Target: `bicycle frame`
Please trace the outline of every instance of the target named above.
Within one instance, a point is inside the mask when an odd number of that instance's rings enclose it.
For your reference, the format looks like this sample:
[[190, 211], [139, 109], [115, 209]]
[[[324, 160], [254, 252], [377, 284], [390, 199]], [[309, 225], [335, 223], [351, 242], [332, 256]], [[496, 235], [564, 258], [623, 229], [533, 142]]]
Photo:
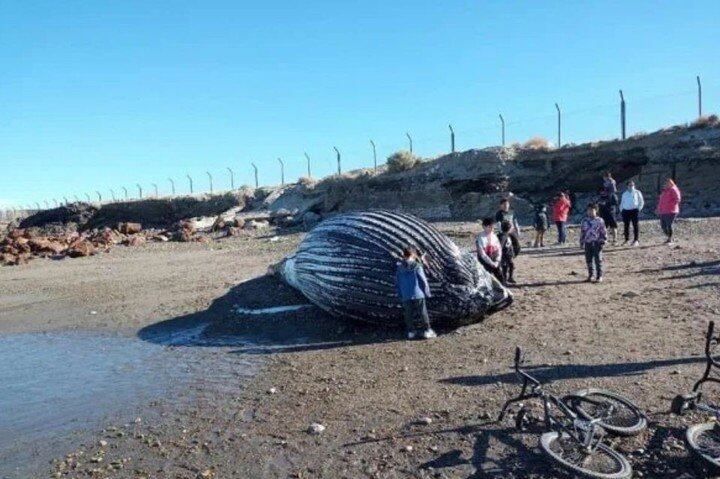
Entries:
[[[566, 433], [582, 444], [587, 451], [594, 451], [604, 436], [604, 430], [596, 425], [601, 419], [597, 418], [590, 421], [586, 421], [582, 419], [556, 396], [545, 391], [542, 387], [542, 383], [521, 368], [523, 362], [521, 349], [517, 346], [516, 350], [514, 367], [516, 375], [522, 380], [522, 386], [520, 394], [516, 397], [505, 401], [497, 421], [502, 421], [510, 405], [528, 399], [540, 398], [543, 403], [543, 421], [547, 426], [560, 434]], [[572, 429], [552, 413], [552, 406], [557, 407], [565, 417], [572, 422]], [[585, 399], [589, 402], [602, 406], [601, 402]]]
[[714, 366], [720, 370], [720, 363], [713, 358], [711, 352], [711, 347], [713, 344], [713, 340], [716, 344], [720, 343], [720, 338], [713, 338], [714, 328], [714, 321], [709, 321], [708, 330], [706, 336], [705, 352], [706, 360], [706, 369], [701, 379], [697, 381], [693, 387], [693, 393], [699, 393], [700, 388], [704, 383], [709, 382], [720, 384], [720, 379], [709, 376]]

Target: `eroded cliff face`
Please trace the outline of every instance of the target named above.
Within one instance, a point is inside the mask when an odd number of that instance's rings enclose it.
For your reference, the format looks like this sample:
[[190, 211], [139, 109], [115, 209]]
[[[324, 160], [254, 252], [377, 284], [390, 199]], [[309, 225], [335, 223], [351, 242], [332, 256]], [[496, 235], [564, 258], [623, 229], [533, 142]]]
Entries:
[[75, 222], [81, 230], [112, 226], [123, 221], [139, 222], [147, 226], [164, 227], [185, 217], [216, 216], [228, 211], [262, 213], [264, 218], [284, 217], [281, 226], [312, 225], [321, 217], [340, 212], [381, 208], [404, 211], [429, 220], [471, 220], [494, 214], [501, 198], [513, 195], [513, 206], [523, 224], [530, 224], [535, 204], [549, 202], [559, 190], [569, 190], [577, 196], [575, 210], [579, 216], [587, 203], [596, 197], [604, 170], [611, 170], [621, 190], [623, 181], [634, 179], [646, 198], [645, 214], [652, 214], [660, 188], [667, 177], [674, 177], [683, 192], [682, 214], [686, 216], [720, 215], [720, 125], [701, 127], [678, 126], [623, 141], [606, 141], [548, 150], [495, 147], [450, 154], [425, 162], [410, 170], [393, 174], [383, 171], [363, 170], [327, 178], [319, 182], [305, 182], [283, 187], [250, 189], [228, 193], [118, 202], [100, 205], [76, 204], [40, 212], [23, 220], [23, 226], [42, 226], [46, 224]]
[[559, 190], [569, 190], [577, 194], [580, 208], [594, 197], [602, 183], [602, 172], [611, 170], [619, 185], [632, 177], [644, 193], [648, 204], [647, 212], [651, 212], [665, 178], [674, 176], [684, 194], [684, 215], [703, 215], [720, 214], [720, 127], [693, 128], [675, 127], [648, 135], [621, 141], [599, 142], [546, 151], [511, 148], [489, 148], [446, 155], [424, 163], [409, 171], [393, 174], [361, 175], [353, 179], [328, 180], [317, 185], [315, 194], [323, 194], [322, 212], [345, 211], [373, 208], [396, 208], [432, 220], [472, 220], [495, 212], [499, 199], [512, 193], [515, 197], [515, 207], [522, 219], [529, 219], [534, 204], [548, 202]]

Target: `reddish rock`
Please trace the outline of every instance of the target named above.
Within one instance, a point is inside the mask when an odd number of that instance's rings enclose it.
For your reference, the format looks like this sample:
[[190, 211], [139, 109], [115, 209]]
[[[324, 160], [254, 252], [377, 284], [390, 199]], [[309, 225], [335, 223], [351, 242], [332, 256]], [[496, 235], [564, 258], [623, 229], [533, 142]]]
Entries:
[[235, 227], [239, 228], [243, 228], [245, 225], [245, 220], [241, 218], [236, 218], [234, 221]]
[[79, 238], [70, 244], [67, 250], [67, 255], [70, 257], [82, 257], [89, 256], [95, 254], [96, 250], [95, 246], [88, 240], [83, 238]]
[[122, 222], [118, 224], [118, 229], [120, 233], [129, 235], [134, 234], [140, 233], [142, 230], [142, 225], [139, 223], [126, 222]]
[[34, 253], [39, 254], [44, 254], [48, 253], [53, 254], [60, 254], [66, 249], [66, 245], [65, 245], [54, 239], [50, 239], [45, 237], [38, 237], [30, 239], [28, 243]]
[[232, 226], [234, 227], [229, 227], [227, 231], [227, 236], [240, 236], [242, 233], [242, 228]]
[[139, 246], [144, 245], [147, 241], [146, 237], [142, 236], [133, 236], [131, 237], [130, 237], [125, 240], [125, 244], [128, 246], [135, 247]]
[[222, 216], [218, 216], [216, 220], [214, 222], [211, 228], [211, 231], [215, 232], [223, 230], [226, 226], [226, 222], [223, 220]]
[[25, 230], [20, 228], [16, 228], [9, 231], [8, 236], [10, 239], [15, 240], [25, 235]]

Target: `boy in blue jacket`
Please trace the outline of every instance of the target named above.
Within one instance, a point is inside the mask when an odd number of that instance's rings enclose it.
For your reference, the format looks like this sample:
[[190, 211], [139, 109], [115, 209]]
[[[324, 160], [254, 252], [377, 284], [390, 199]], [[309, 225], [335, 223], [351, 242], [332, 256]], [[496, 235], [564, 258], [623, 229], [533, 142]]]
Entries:
[[431, 296], [429, 288], [422, 264], [422, 257], [414, 247], [404, 247], [403, 252], [403, 259], [397, 263], [396, 276], [396, 284], [397, 292], [402, 304], [408, 340], [418, 338], [429, 339], [437, 336], [431, 328], [425, 300]]

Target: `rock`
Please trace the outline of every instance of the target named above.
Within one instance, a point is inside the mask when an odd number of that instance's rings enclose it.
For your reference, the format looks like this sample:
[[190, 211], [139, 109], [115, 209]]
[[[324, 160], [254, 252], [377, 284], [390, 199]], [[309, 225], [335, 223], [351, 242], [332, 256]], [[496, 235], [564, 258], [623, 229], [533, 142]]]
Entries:
[[108, 444], [108, 442], [104, 440], [100, 440], [99, 442], [99, 446], [103, 448], [107, 446]]
[[248, 220], [244, 225], [244, 229], [252, 229], [256, 230], [263, 229], [269, 227], [269, 222], [266, 220]]
[[418, 421], [419, 424], [428, 425], [432, 424], [432, 418], [431, 418], [427, 416], [423, 416], [425, 417], [421, 417]]
[[411, 445], [407, 445], [402, 448], [403, 453], [404, 452], [409, 453], [413, 451], [413, 446]]
[[144, 236], [133, 236], [127, 239], [126, 239], [124, 243], [128, 246], [133, 247], [141, 246], [145, 244], [146, 244], [147, 240]]
[[315, 435], [319, 435], [323, 433], [326, 429], [327, 428], [323, 425], [318, 423], [313, 423], [309, 425], [308, 431], [309, 433]]
[[234, 226], [237, 228], [243, 228], [245, 224], [245, 220], [242, 218], [236, 217], [234, 220]]
[[142, 230], [142, 225], [139, 223], [126, 222], [122, 222], [118, 224], [118, 229], [120, 233], [129, 235], [134, 234], [140, 233]]
[[207, 469], [197, 474], [198, 479], [211, 479], [215, 477], [215, 473], [212, 469]]
[[216, 220], [214, 222], [211, 227], [211, 231], [216, 232], [225, 229], [226, 225], [226, 223], [222, 216], [218, 216]]
[[84, 257], [92, 255], [96, 253], [96, 248], [91, 242], [83, 238], [81, 238], [76, 240], [70, 244], [67, 250], [67, 255], [72, 258], [79, 257]]
[[240, 227], [232, 226], [227, 229], [227, 236], [233, 237], [242, 235], [242, 230]]
[[572, 355], [574, 354], [572, 350], [567, 350], [562, 354], [567, 355]]
[[268, 390], [268, 394], [275, 394], [277, 393], [277, 389], [273, 387], [272, 387]]
[[159, 242], [167, 242], [169, 241], [169, 237], [163, 234], [153, 235], [152, 239]]
[[638, 293], [634, 291], [628, 291], [624, 293], [621, 296], [625, 298], [634, 298], [639, 296], [639, 293]]

